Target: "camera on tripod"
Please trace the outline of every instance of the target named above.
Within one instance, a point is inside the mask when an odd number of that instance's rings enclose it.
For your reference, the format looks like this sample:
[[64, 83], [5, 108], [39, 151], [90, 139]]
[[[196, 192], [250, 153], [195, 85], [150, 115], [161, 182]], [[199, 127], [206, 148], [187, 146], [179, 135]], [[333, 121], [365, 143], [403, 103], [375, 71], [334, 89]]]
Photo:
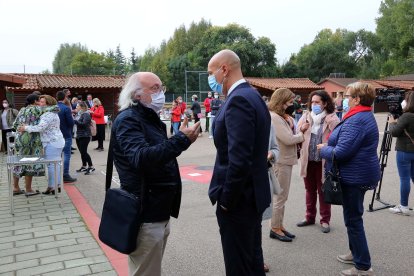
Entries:
[[383, 102], [387, 104], [388, 110], [388, 111], [395, 119], [401, 116], [403, 112], [401, 105], [401, 103], [404, 99], [405, 94], [405, 90], [393, 88], [388, 88], [390, 89], [382, 89], [378, 90], [377, 95], [375, 101], [375, 103], [381, 103]]

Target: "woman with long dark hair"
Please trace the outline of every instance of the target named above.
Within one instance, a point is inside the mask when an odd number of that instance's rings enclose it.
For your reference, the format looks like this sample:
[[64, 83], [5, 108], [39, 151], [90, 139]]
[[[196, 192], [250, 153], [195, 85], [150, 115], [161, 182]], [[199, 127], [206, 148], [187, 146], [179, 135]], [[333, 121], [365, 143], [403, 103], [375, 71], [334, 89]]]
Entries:
[[90, 128], [91, 122], [91, 116], [88, 110], [85, 102], [78, 102], [77, 107], [77, 116], [74, 122], [77, 127], [76, 136], [76, 143], [81, 155], [82, 165], [83, 166], [79, 169], [75, 171], [80, 172], [84, 172], [86, 176], [96, 170], [93, 166], [91, 158], [87, 151], [88, 145], [91, 139], [91, 132]]

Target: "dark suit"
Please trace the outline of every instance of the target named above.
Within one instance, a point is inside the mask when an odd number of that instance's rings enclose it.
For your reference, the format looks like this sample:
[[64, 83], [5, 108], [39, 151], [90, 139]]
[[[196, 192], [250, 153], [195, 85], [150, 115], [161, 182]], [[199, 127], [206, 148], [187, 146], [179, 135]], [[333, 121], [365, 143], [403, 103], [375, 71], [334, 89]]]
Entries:
[[85, 102], [87, 106], [89, 109], [93, 106], [93, 101], [91, 104], [87, 99]]
[[[259, 93], [247, 83], [241, 83], [232, 91], [216, 116], [213, 124], [215, 145], [217, 149], [217, 154], [212, 178], [209, 189], [209, 196], [213, 204], [218, 203], [216, 214], [220, 230], [227, 275], [264, 275], [263, 266], [263, 258], [261, 248], [261, 220], [263, 211], [270, 205], [271, 199], [267, 168], [267, 155], [269, 142], [270, 124], [270, 114]], [[223, 210], [221, 206], [226, 207], [227, 211]]]

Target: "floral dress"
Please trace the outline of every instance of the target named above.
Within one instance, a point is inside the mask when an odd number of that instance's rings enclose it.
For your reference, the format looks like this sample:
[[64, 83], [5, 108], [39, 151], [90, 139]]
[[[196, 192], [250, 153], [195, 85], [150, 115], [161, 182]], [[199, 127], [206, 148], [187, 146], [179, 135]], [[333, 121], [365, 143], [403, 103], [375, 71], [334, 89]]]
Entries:
[[[36, 155], [38, 156], [43, 154], [43, 148], [42, 143], [40, 137], [40, 133], [16, 132], [15, 144], [16, 154], [19, 155]], [[40, 116], [46, 111], [40, 107], [32, 105], [26, 106], [28, 107], [23, 107], [19, 112], [13, 126], [14, 129], [17, 129], [19, 125], [25, 124], [26, 125], [37, 125], [39, 122]], [[45, 176], [45, 168], [43, 164], [37, 164], [35, 165], [29, 165], [15, 166], [13, 172], [16, 177], [27, 176]]]

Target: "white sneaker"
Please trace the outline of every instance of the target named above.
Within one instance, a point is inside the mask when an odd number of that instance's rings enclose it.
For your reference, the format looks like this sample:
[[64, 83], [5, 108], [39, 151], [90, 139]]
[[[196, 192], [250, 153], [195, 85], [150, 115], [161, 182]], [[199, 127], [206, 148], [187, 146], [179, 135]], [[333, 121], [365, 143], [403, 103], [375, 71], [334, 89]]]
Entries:
[[375, 274], [372, 268], [366, 271], [362, 270], [359, 270], [354, 267], [349, 269], [341, 271], [341, 275], [348, 276], [374, 276]]
[[401, 205], [396, 205], [395, 207], [389, 208], [389, 210], [391, 213], [403, 215], [409, 216], [410, 215], [409, 212], [409, 208]]
[[214, 137], [211, 135], [207, 138], [212, 139]]

